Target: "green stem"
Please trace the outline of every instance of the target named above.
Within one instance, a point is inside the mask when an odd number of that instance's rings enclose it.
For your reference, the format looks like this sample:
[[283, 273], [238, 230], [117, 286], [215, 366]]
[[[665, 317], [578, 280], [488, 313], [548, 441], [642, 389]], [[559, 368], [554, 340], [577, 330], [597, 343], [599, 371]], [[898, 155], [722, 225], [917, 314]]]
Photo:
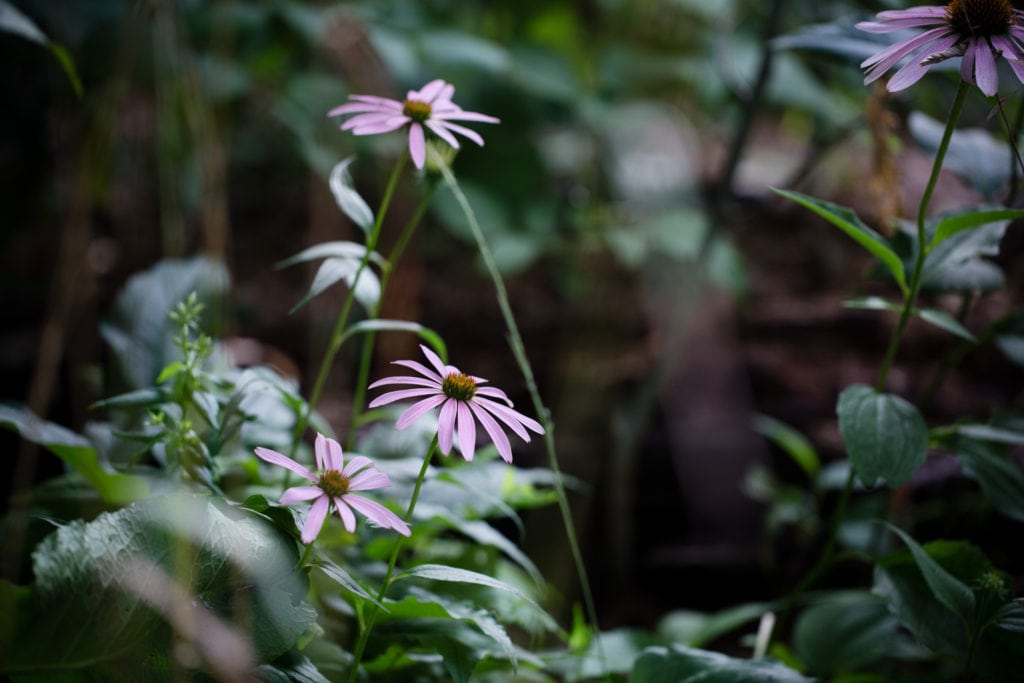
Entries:
[[438, 165], [447, 185], [463, 211], [478, 246], [479, 251], [496, 290], [498, 302], [509, 336], [509, 343], [523, 376], [537, 415], [545, 430], [544, 439], [559, 506], [589, 620], [595, 631], [595, 641], [602, 664], [605, 659], [599, 632], [596, 610], [581, 550], [575, 531], [574, 524], [558, 461], [554, 439], [554, 426], [549, 411], [542, 402], [517, 324], [510, 305], [506, 287], [472, 208], [450, 169], [442, 160], [438, 159]]
[[[431, 185], [411, 218], [406, 224], [387, 259], [387, 266], [382, 273], [380, 284], [380, 298], [377, 304], [368, 314], [369, 319], [379, 319], [384, 295], [391, 276], [428, 207], [432, 197], [435, 185]], [[365, 336], [361, 352], [359, 366], [354, 386], [353, 405], [353, 412], [345, 447], [349, 450], [354, 449], [357, 429], [362, 413], [361, 407], [365, 400], [376, 335], [375, 331], [368, 331]]]
[[928, 253], [926, 239], [925, 222], [926, 214], [954, 130], [960, 115], [969, 86], [965, 81], [961, 80], [948, 118], [945, 130], [934, 160], [931, 173], [918, 209], [917, 220], [917, 250], [909, 287], [905, 293], [903, 307], [884, 359], [876, 386], [878, 392], [884, 391], [887, 377], [913, 310], [920, 289], [924, 264]]
[[292, 445], [290, 454], [293, 458], [313, 412], [319, 399], [334, 359], [341, 346], [348, 319], [355, 297], [356, 286], [370, 259], [380, 235], [381, 227], [399, 178], [405, 165], [406, 156], [402, 155], [396, 163], [389, 179], [373, 226], [367, 239], [366, 250], [355, 273], [350, 287], [332, 332], [328, 347], [323, 358], [309, 399], [299, 416], [293, 435]]
[[[349, 682], [354, 683], [357, 675], [360, 662], [375, 621], [387, 590], [389, 588], [399, 554], [405, 537], [399, 534], [395, 541], [384, 578], [377, 596], [376, 604], [372, 606], [365, 623], [362, 627], [360, 634], [353, 651], [353, 659], [349, 675]], [[418, 475], [410, 501], [403, 520], [409, 525], [418, 499], [421, 488], [437, 445], [437, 436], [435, 435], [431, 442]]]

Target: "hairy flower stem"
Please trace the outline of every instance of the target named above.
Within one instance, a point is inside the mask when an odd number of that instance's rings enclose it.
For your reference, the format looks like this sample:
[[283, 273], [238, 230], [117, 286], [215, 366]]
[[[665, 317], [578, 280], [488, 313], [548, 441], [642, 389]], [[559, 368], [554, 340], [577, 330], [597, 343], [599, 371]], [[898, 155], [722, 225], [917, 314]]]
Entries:
[[328, 346], [320, 366], [314, 385], [304, 409], [300, 414], [294, 431], [290, 454], [293, 458], [321, 394], [334, 359], [342, 344], [349, 316], [355, 297], [356, 286], [370, 259], [380, 235], [381, 227], [399, 178], [405, 165], [406, 155], [401, 155], [390, 176], [373, 225], [367, 239], [365, 252], [355, 273], [352, 283], [335, 324]]
[[555, 489], [589, 622], [594, 629], [595, 642], [601, 662], [605, 659], [600, 637], [596, 610], [582, 554], [575, 531], [574, 524], [558, 461], [554, 440], [554, 425], [549, 412], [541, 400], [532, 369], [510, 305], [503, 279], [472, 208], [449, 167], [438, 157], [438, 165], [447, 185], [463, 211], [477, 244], [482, 258], [495, 287], [499, 306], [507, 328], [510, 346], [522, 373], [533, 403], [535, 411], [545, 430], [544, 437], [550, 468], [554, 474]]
[[[413, 215], [404, 227], [387, 260], [387, 266], [382, 272], [380, 284], [380, 297], [377, 304], [368, 313], [369, 320], [379, 318], [385, 292], [391, 276], [429, 205], [436, 185], [432, 183]], [[361, 408], [364, 402], [369, 380], [370, 366], [372, 359], [376, 336], [373, 330], [366, 332], [361, 352], [359, 366], [354, 386], [353, 412], [346, 443], [346, 450], [354, 449], [356, 435], [362, 413]]]
[[919, 206], [917, 216], [917, 250], [909, 287], [905, 293], [903, 307], [884, 359], [876, 386], [878, 392], [884, 391], [886, 381], [904, 332], [911, 316], [920, 289], [927, 249], [925, 226], [926, 213], [953, 133], [961, 112], [967, 92], [970, 86], [966, 81], [960, 80], [942, 139], [935, 156], [931, 173]]
[[[354, 683], [357, 677], [360, 662], [366, 645], [385, 595], [390, 584], [401, 548], [405, 537], [399, 534], [395, 540], [384, 579], [376, 599], [376, 604], [371, 606], [365, 621], [362, 625], [359, 637], [353, 651], [353, 659], [349, 674], [349, 682]], [[403, 520], [406, 524], [410, 523], [422, 485], [438, 443], [436, 434], [428, 449], [419, 472], [409, 504]]]

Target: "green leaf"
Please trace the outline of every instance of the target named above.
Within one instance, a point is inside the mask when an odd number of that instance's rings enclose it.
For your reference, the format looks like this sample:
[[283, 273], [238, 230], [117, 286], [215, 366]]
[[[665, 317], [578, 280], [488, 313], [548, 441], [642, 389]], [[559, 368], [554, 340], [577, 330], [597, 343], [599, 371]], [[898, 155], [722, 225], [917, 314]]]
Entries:
[[915, 407], [900, 397], [876, 392], [873, 388], [863, 385], [852, 385], [840, 394], [837, 406], [840, 430], [850, 459], [861, 482], [870, 487], [881, 477], [892, 489], [905, 482], [924, 461], [927, 455], [928, 433], [926, 424]]
[[[974, 291], [993, 291], [1003, 286], [1004, 277], [999, 267], [985, 258], [998, 256], [1001, 241], [1009, 224], [1008, 219], [979, 225], [973, 229], [953, 233], [928, 251], [922, 273], [922, 288], [933, 291], [969, 292]], [[954, 220], [964, 213], [958, 212], [940, 220]], [[916, 243], [916, 235], [910, 238]]]
[[[1011, 147], [1005, 140], [996, 137], [986, 129], [965, 127], [954, 130], [943, 164], [944, 168], [950, 170], [964, 183], [989, 199], [1003, 194], [1010, 181], [1014, 159]], [[909, 130], [915, 141], [930, 157], [934, 157], [941, 143], [947, 122], [933, 119], [918, 111], [910, 113], [907, 121]]]
[[755, 427], [757, 431], [769, 439], [783, 450], [812, 480], [820, 468], [820, 458], [811, 444], [801, 433], [790, 426], [778, 420], [765, 415], [760, 415], [755, 418]]
[[[355, 297], [365, 308], [370, 309], [374, 308], [380, 300], [380, 282], [376, 274], [368, 267], [363, 267], [360, 273], [361, 262], [357, 259], [337, 258], [328, 258], [322, 262], [307, 292], [298, 303], [293, 306], [289, 313], [295, 312], [315, 297], [337, 282], [343, 279], [350, 289], [355, 283]], [[355, 281], [358, 272], [358, 282]]]
[[349, 573], [333, 562], [329, 560], [320, 558], [315, 566], [323, 572], [324, 574], [347, 590], [353, 593], [383, 609], [387, 609], [382, 605], [361, 586]]
[[334, 166], [330, 175], [329, 185], [338, 206], [352, 221], [366, 233], [370, 231], [374, 224], [374, 215], [371, 209], [354, 188], [352, 179], [348, 170], [349, 165], [355, 160], [351, 155]]
[[295, 544], [253, 515], [229, 508], [221, 509], [204, 497], [179, 495], [141, 501], [116, 512], [102, 514], [89, 523], [71, 522], [43, 541], [33, 554], [34, 583], [28, 596], [18, 604], [17, 623], [7, 671], [18, 675], [83, 676], [91, 680], [116, 679], [152, 680], [166, 665], [175, 646], [186, 645], [206, 662], [216, 662], [224, 678], [239, 677], [255, 663], [270, 661], [291, 649], [315, 620], [315, 612], [302, 600], [307, 588], [293, 568], [297, 558]]
[[1018, 521], [1024, 521], [1024, 474], [1019, 466], [1009, 456], [999, 453], [989, 445], [973, 439], [961, 438], [956, 440], [954, 447], [961, 467], [966, 475], [977, 482], [987, 498], [997, 510], [1009, 517]]
[[937, 327], [953, 334], [967, 341], [974, 343], [978, 343], [977, 338], [949, 313], [938, 309], [927, 308], [923, 309], [915, 310], [915, 314], [923, 320]]
[[904, 266], [899, 257], [885, 238], [864, 224], [854, 212], [849, 208], [814, 198], [800, 193], [772, 188], [774, 192], [799, 204], [819, 215], [843, 231], [882, 262], [890, 272], [902, 291], [906, 293], [908, 289], [905, 278]]
[[630, 679], [630, 683], [808, 683], [812, 680], [778, 663], [766, 660], [755, 660], [735, 659], [719, 653], [677, 646], [648, 648], [636, 661]]
[[983, 225], [1000, 221], [1010, 221], [1024, 217], [1024, 210], [1010, 209], [989, 209], [969, 212], [940, 219], [936, 226], [932, 239], [927, 248], [929, 252], [946, 239], [960, 232]]
[[374, 333], [388, 331], [406, 332], [416, 334], [435, 350], [443, 361], [447, 361], [447, 348], [441, 336], [434, 331], [416, 322], [385, 319], [369, 319], [360, 321], [348, 327], [342, 337], [343, 341], [356, 334]]
[[[367, 248], [360, 243], [349, 241], [331, 241], [317, 244], [307, 248], [298, 253], [275, 264], [275, 268], [285, 268], [300, 263], [325, 258], [333, 258], [360, 261], [366, 253]], [[370, 261], [382, 266], [387, 262], [378, 252], [371, 252]]]
[[49, 39], [35, 24], [31, 19], [6, 0], [0, 0], [0, 30], [15, 34], [25, 39], [48, 48], [60, 65], [71, 84], [77, 96], [81, 98], [83, 91], [82, 84], [68, 51], [61, 45]]
[[710, 614], [685, 610], [672, 611], [661, 618], [656, 627], [656, 632], [663, 642], [671, 642], [692, 647], [700, 647], [751, 622], [759, 619], [773, 607], [767, 603], [747, 603]]
[[535, 601], [518, 588], [507, 583], [480, 573], [455, 567], [436, 564], [425, 564], [415, 566], [399, 575], [395, 580], [410, 578], [418, 578], [449, 582], [480, 585], [504, 591], [514, 595], [539, 609]]
[[948, 572], [905, 532], [890, 524], [885, 525], [902, 539], [909, 549], [918, 568], [935, 598], [947, 608], [962, 619], [968, 628], [973, 619], [975, 608], [975, 598], [970, 588]]
[[1024, 432], [986, 424], [961, 424], [956, 427], [957, 433], [962, 436], [984, 441], [1009, 445], [1024, 446]]
[[0, 404], [0, 424], [15, 430], [26, 440], [44, 447], [59, 457], [92, 485], [104, 501], [116, 505], [121, 505], [149, 496], [149, 483], [144, 478], [107, 471], [100, 462], [97, 452], [87, 439], [61, 426], [41, 420], [26, 409], [20, 409]]
[[890, 654], [899, 629], [899, 622], [889, 613], [885, 601], [869, 593], [857, 591], [830, 596], [801, 613], [794, 628], [793, 643], [797, 654], [812, 672], [828, 676], [860, 670], [876, 662]]

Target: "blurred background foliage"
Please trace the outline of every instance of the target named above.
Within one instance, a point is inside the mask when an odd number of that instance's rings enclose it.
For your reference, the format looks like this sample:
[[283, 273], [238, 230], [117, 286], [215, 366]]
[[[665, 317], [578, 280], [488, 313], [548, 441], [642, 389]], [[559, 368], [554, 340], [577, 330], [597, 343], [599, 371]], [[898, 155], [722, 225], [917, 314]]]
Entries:
[[[865, 87], [857, 64], [878, 45], [851, 29], [854, 22], [893, 3], [725, 0], [309, 1], [291, 0], [6, 0], [0, 18], [23, 13], [50, 43], [35, 41], [7, 21], [0, 36], [0, 176], [3, 331], [0, 336], [4, 399], [23, 402], [43, 418], [81, 428], [93, 403], [129, 386], [108, 360], [99, 332], [128, 278], [160, 261], [201, 254], [224, 263], [232, 281], [215, 327], [241, 364], [266, 362], [309, 385], [341, 295], [325, 296], [290, 317], [310, 275], [301, 269], [275, 270], [275, 263], [325, 239], [349, 239], [357, 233], [335, 206], [327, 184], [330, 167], [352, 153], [355, 184], [373, 206], [402, 136], [359, 138], [340, 132], [325, 113], [355, 92], [395, 97], [436, 77], [454, 83], [460, 106], [501, 117], [502, 125], [483, 129], [487, 147], [465, 146], [454, 166], [507, 276], [528, 347], [556, 422], [564, 468], [580, 482], [573, 498], [605, 625], [647, 623], [671, 607], [711, 608], [780, 593], [804, 567], [821, 526], [817, 517], [843, 473], [806, 467], [778, 437], [787, 422], [807, 434], [826, 463], [841, 451], [832, 408], [838, 389], [873, 372], [889, 329], [871, 312], [842, 310], [839, 304], [870, 264], [849, 242], [770, 194], [769, 186], [800, 188], [855, 206], [883, 230], [915, 202], [929, 163], [906, 124], [913, 110], [941, 120], [953, 81], [936, 76], [892, 101]], [[418, 321], [442, 333], [454, 355], [523, 402], [494, 301], [454, 201], [441, 190], [384, 304], [384, 316]], [[985, 352], [934, 410], [969, 415], [1019, 398], [1020, 368]], [[522, 542], [545, 576], [572, 598], [574, 579], [554, 510], [538, 510]], [[320, 409], [337, 430], [344, 427], [352, 351], [342, 355]], [[421, 187], [401, 187], [390, 218], [390, 240], [413, 210]], [[936, 204], [944, 208], [985, 193], [951, 179]], [[378, 365], [412, 352], [410, 339], [383, 337]], [[963, 124], [984, 127], [989, 110], [979, 100], [969, 105]], [[933, 350], [947, 343], [922, 331], [909, 348]], [[972, 534], [992, 513], [965, 503]], [[1003, 252], [1010, 289], [1019, 292], [1021, 272]], [[29, 447], [4, 434], [4, 447], [23, 456]], [[541, 463], [539, 452], [524, 449], [520, 464]], [[41, 479], [54, 464], [42, 457], [33, 476]], [[1005, 531], [1004, 519], [986, 528], [989, 538]], [[921, 143], [927, 150], [927, 124], [918, 118]], [[908, 171], [897, 176], [890, 161], [898, 157]], [[783, 421], [755, 423], [758, 413]]]

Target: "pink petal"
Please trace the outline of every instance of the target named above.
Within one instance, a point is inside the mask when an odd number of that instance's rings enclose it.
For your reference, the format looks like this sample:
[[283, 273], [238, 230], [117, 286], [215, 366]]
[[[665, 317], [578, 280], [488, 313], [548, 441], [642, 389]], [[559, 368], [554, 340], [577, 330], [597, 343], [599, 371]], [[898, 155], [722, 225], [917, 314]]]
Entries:
[[474, 142], [479, 146], [484, 146], [483, 138], [477, 133], [471, 129], [446, 121], [440, 123], [447, 129], [453, 132], [460, 134]]
[[356, 524], [356, 519], [354, 514], [345, 501], [346, 496], [334, 498], [335, 507], [341, 519], [346, 530], [350, 533], [354, 533]]
[[453, 437], [458, 401], [455, 399], [449, 398], [443, 402], [438, 419], [438, 445], [441, 451], [444, 455], [448, 455], [451, 451], [453, 443]]
[[[417, 371], [424, 375], [424, 376], [437, 382], [438, 387], [440, 387], [443, 380], [442, 375], [427, 368], [419, 362], [411, 360], [401, 360], [399, 361], [393, 361], [393, 364], [401, 365]], [[442, 365], [439, 369], [440, 373], [444, 373], [444, 366]]]
[[512, 463], [512, 457], [511, 446], [507, 437], [493, 417], [478, 405], [471, 403], [470, 408], [492, 440], [503, 460], [507, 463]]
[[[505, 403], [510, 407], [513, 405], [512, 402], [503, 391], [494, 387], [481, 387], [477, 387], [476, 395], [488, 397], [503, 401]], [[478, 385], [481, 380], [477, 380]]]
[[526, 441], [531, 440], [522, 427], [523, 426], [538, 434], [544, 434], [544, 428], [534, 420], [513, 409], [485, 398], [474, 397], [473, 401], [492, 414], [513, 429], [517, 434]]
[[404, 429], [410, 425], [426, 413], [447, 400], [447, 397], [442, 394], [432, 396], [415, 404], [401, 414], [395, 424], [395, 428], [399, 430]]
[[428, 387], [434, 388], [439, 390], [441, 387], [441, 381], [423, 378], [407, 376], [392, 376], [378, 380], [370, 385], [368, 388], [373, 389], [381, 386], [388, 385], [400, 384], [404, 385], [409, 384], [417, 386]]
[[939, 28], [927, 31], [911, 38], [894, 44], [873, 55], [860, 64], [861, 68], [879, 69], [884, 71], [893, 66], [909, 55], [933, 41], [939, 40], [947, 35], [953, 38], [952, 44], [956, 42], [957, 36], [949, 34], [948, 28]]
[[413, 389], [407, 389], [388, 392], [377, 397], [369, 405], [370, 409], [398, 401], [425, 396], [439, 395], [440, 390], [436, 388], [417, 388]]
[[375, 105], [382, 108], [390, 109], [394, 111], [403, 111], [404, 104], [394, 99], [369, 95], [351, 95], [348, 99]]
[[351, 494], [346, 494], [343, 499], [355, 509], [360, 512], [377, 525], [394, 530], [405, 536], [410, 536], [411, 532], [407, 524], [396, 515], [385, 507], [367, 498]]
[[357, 102], [352, 102], [336, 107], [328, 112], [328, 116], [346, 115], [356, 113], [376, 113], [385, 114], [391, 117], [395, 113], [393, 110], [376, 105]]
[[375, 489], [389, 487], [391, 484], [389, 477], [384, 473], [374, 468], [366, 469], [350, 479], [349, 486], [350, 491], [370, 490]]
[[458, 149], [460, 145], [458, 141], [444, 126], [437, 122], [428, 120], [425, 125], [434, 133], [452, 147]]
[[459, 447], [464, 459], [468, 462], [473, 460], [475, 450], [476, 432], [476, 427], [472, 412], [467, 403], [459, 401], [457, 407]]
[[[373, 135], [391, 132], [401, 128], [408, 122], [400, 117], [395, 117], [387, 120], [362, 123], [351, 127], [351, 132], [355, 135], [359, 136], [366, 135]], [[342, 129], [347, 128], [343, 125]]]
[[441, 79], [435, 79], [426, 84], [418, 91], [410, 91], [408, 94], [408, 99], [419, 100], [430, 104], [444, 89], [446, 85], [445, 81]]
[[451, 113], [443, 112], [439, 114], [435, 114], [432, 118], [446, 121], [451, 120], [474, 121], [486, 123], [496, 124], [500, 123], [500, 119], [481, 113], [458, 110]]
[[258, 446], [255, 450], [256, 455], [263, 460], [290, 470], [311, 481], [316, 482], [317, 478], [305, 467], [284, 455], [272, 450]]
[[998, 72], [993, 52], [984, 39], [971, 41], [965, 54], [965, 61], [968, 54], [973, 53], [975, 58], [975, 78], [978, 88], [987, 96], [994, 96], [998, 90]]
[[444, 364], [436, 353], [426, 346], [421, 344], [420, 346], [421, 350], [427, 358], [438, 374], [439, 383], [448, 374], [453, 370], [457, 373], [460, 372], [452, 366], [448, 366]]
[[279, 503], [283, 505], [289, 505], [295, 502], [311, 500], [324, 494], [319, 486], [298, 486], [292, 487], [284, 491], [279, 499]]
[[424, 165], [426, 149], [425, 144], [425, 138], [423, 128], [419, 123], [413, 122], [409, 128], [409, 152], [414, 164], [417, 169], [422, 169]]
[[343, 453], [340, 444], [335, 440], [318, 433], [315, 444], [315, 450], [317, 462], [321, 471], [326, 470], [334, 470], [341, 471], [344, 466], [344, 462]]
[[373, 468], [373, 461], [368, 457], [360, 455], [353, 456], [350, 459], [342, 471], [345, 476], [350, 478], [364, 468]]
[[327, 514], [329, 506], [329, 498], [324, 494], [313, 503], [307, 516], [301, 532], [301, 539], [303, 543], [308, 544], [313, 542], [320, 532]]

